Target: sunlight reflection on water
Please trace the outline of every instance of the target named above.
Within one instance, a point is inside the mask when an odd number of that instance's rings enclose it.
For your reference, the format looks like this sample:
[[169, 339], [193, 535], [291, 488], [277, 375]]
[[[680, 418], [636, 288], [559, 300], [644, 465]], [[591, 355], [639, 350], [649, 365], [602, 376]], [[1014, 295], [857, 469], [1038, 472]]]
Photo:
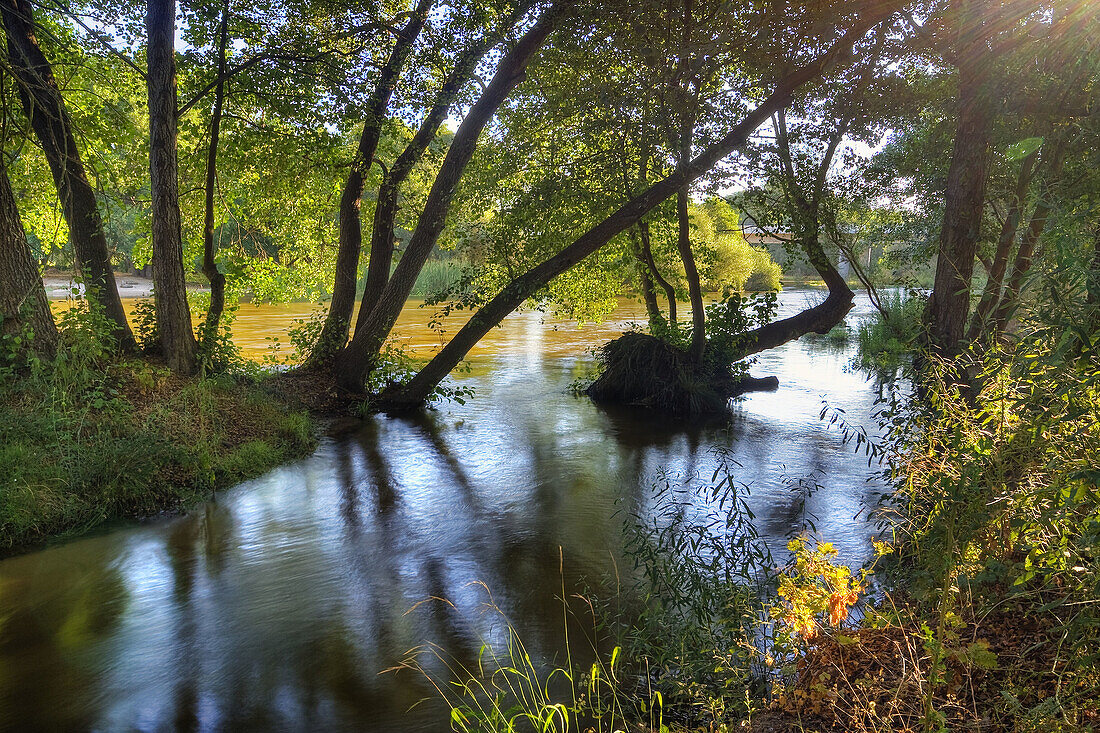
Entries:
[[[536, 312], [518, 313], [493, 332], [472, 356], [473, 370], [456, 378], [476, 388], [474, 399], [414, 417], [371, 417], [357, 432], [325, 440], [314, 455], [228, 491], [182, 517], [125, 527], [0, 563], [0, 729], [348, 730], [369, 731], [440, 730], [442, 713], [426, 680], [408, 672], [388, 673], [417, 644], [434, 643], [471, 664], [484, 640], [503, 640], [501, 619], [485, 610], [486, 586], [538, 656], [552, 659], [564, 643], [560, 594], [611, 588], [631, 570], [620, 549], [623, 516], [653, 509], [655, 479], [663, 469], [684, 483], [709, 481], [721, 449], [742, 466], [735, 477], [750, 485], [759, 530], [778, 547], [804, 516], [787, 482], [812, 477], [825, 486], [807, 499], [805, 509], [848, 562], [866, 558], [871, 527], [861, 520], [879, 489], [863, 456], [854, 454], [818, 416], [824, 398], [855, 422], [867, 422], [876, 391], [863, 375], [848, 369], [851, 349], [801, 341], [762, 355], [752, 373], [780, 377], [779, 391], [751, 395], [720, 422], [679, 424], [626, 410], [601, 410], [567, 390], [588, 349], [605, 341], [643, 314], [632, 304], [599, 326], [574, 327]], [[235, 326], [241, 346], [254, 357], [267, 347], [266, 336], [309, 312], [309, 306], [245, 306]], [[438, 343], [423, 310], [409, 306], [398, 326], [406, 341], [420, 351]], [[784, 312], [799, 309], [807, 295], [795, 292], [780, 298]], [[862, 299], [850, 320], [866, 316], [870, 306]]]

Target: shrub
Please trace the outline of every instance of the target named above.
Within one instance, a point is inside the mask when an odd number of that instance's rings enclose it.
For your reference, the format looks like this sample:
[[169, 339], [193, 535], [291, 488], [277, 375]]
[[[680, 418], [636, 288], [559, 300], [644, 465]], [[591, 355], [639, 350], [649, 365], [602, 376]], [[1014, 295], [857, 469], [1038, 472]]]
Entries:
[[923, 327], [922, 323], [925, 297], [917, 291], [895, 291], [884, 291], [880, 304], [882, 311], [876, 313], [869, 319], [860, 324], [856, 332], [858, 348], [856, 364], [861, 368], [876, 372], [892, 372], [904, 365], [918, 347]]

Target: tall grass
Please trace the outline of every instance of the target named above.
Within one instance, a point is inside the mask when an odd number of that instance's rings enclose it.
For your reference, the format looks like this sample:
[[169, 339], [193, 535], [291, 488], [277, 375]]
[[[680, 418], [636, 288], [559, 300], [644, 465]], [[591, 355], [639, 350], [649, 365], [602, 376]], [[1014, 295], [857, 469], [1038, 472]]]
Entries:
[[419, 274], [411, 292], [412, 297], [426, 297], [437, 296], [443, 293], [448, 293], [458, 286], [462, 279], [462, 268], [453, 262], [438, 260], [428, 260]]
[[[647, 731], [667, 731], [662, 722], [663, 702], [659, 692], [653, 692], [644, 700], [629, 692], [622, 676], [622, 648], [616, 647], [608, 654], [601, 654], [591, 641], [599, 631], [593, 626], [584, 655], [595, 659], [589, 664], [580, 663], [568, 630], [575, 616], [568, 605], [563, 581], [561, 592], [562, 623], [565, 636], [565, 660], [561, 666], [539, 663], [525, 644], [522, 633], [497, 604], [487, 586], [478, 582], [486, 596], [484, 611], [494, 617], [505, 629], [504, 643], [483, 639], [475, 662], [464, 664], [435, 643], [415, 648], [393, 671], [410, 668], [426, 677], [449, 708], [451, 729], [460, 733], [513, 733], [517, 731], [537, 731], [541, 733], [567, 733], [571, 731], [594, 733], [616, 733], [643, 725]], [[451, 603], [446, 599], [432, 598], [421, 603]], [[587, 622], [596, 623], [591, 615]]]
[[860, 368], [875, 372], [893, 372], [906, 364], [917, 348], [921, 334], [923, 311], [926, 298], [916, 291], [891, 290], [882, 292], [880, 303], [881, 310], [860, 325], [856, 332], [858, 348], [856, 363]]
[[52, 536], [78, 534], [108, 520], [146, 515], [183, 507], [219, 488], [255, 475], [309, 450], [314, 443], [311, 424], [306, 415], [289, 411], [247, 381], [227, 376], [211, 379], [184, 380], [152, 362], [117, 358], [105, 335], [110, 330], [101, 317], [79, 304], [60, 317], [61, 347], [55, 360], [34, 365], [0, 364], [0, 555]]

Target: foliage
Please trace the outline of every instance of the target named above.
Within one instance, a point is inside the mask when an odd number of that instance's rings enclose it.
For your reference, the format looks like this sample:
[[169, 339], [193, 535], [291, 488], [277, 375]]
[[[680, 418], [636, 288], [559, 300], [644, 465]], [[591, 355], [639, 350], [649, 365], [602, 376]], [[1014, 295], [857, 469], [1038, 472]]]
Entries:
[[287, 331], [288, 338], [293, 351], [288, 354], [283, 354], [283, 343], [278, 335], [264, 337], [268, 342], [268, 352], [263, 359], [263, 364], [269, 368], [284, 369], [288, 367], [304, 365], [314, 352], [319, 341], [328, 312], [327, 307], [319, 306], [308, 317], [293, 319]]
[[[621, 649], [616, 647], [607, 656], [594, 649], [588, 651], [596, 660], [587, 666], [575, 660], [575, 650], [569, 648], [568, 631], [572, 611], [563, 599], [563, 622], [566, 628], [567, 650], [565, 666], [542, 665], [533, 661], [520, 632], [493, 600], [486, 588], [486, 612], [496, 617], [504, 628], [505, 643], [482, 640], [475, 664], [463, 663], [435, 645], [414, 649], [396, 669], [411, 669], [425, 676], [449, 706], [451, 729], [460, 733], [510, 733], [527, 730], [548, 733], [566, 733], [583, 730], [593, 733], [614, 733], [626, 729], [631, 722], [645, 720], [652, 731], [668, 731], [661, 723], [662, 703], [660, 693], [654, 693], [641, 704], [623, 691]], [[446, 599], [432, 598], [429, 603], [450, 603]]]
[[[375, 366], [371, 373], [366, 387], [368, 394], [377, 395], [393, 385], [402, 384], [413, 378], [423, 362], [412, 355], [400, 344], [389, 341], [380, 349]], [[425, 402], [430, 407], [449, 400], [463, 405], [474, 394], [473, 387], [452, 381], [445, 381], [435, 386]], [[363, 411], [370, 411], [371, 399], [362, 405]], [[460, 371], [469, 371], [470, 367], [467, 363]]]
[[233, 340], [232, 329], [239, 307], [235, 304], [224, 309], [217, 326], [217, 332], [207, 335], [208, 328], [207, 323], [208, 313], [204, 311], [196, 326], [198, 334], [207, 334], [199, 343], [199, 350], [197, 355], [200, 373], [207, 375], [233, 373], [258, 373], [253, 364], [242, 357], [240, 349]]
[[[686, 726], [719, 726], [740, 720], [757, 706], [765, 688], [762, 663], [769, 640], [760, 633], [774, 586], [774, 560], [753, 525], [755, 517], [747, 503], [748, 487], [734, 480], [737, 464], [722, 456], [709, 484], [698, 488], [678, 484], [666, 474], [656, 484], [657, 504], [646, 516], [630, 516], [625, 523], [626, 551], [637, 571], [636, 587], [628, 589], [625, 597], [638, 599], [617, 616], [608, 609], [616, 639], [630, 662], [636, 690], [659, 692], [664, 700], [666, 717]], [[698, 512], [687, 510], [700, 502], [704, 509]]]
[[858, 353], [855, 361], [860, 368], [877, 373], [893, 373], [901, 366], [905, 365], [919, 346], [923, 330], [922, 322], [925, 299], [921, 293], [914, 291], [891, 290], [882, 293], [879, 303], [881, 309], [859, 325], [856, 331]]
[[691, 206], [692, 222], [695, 228], [692, 240], [703, 268], [702, 274], [704, 287], [713, 292], [736, 291], [781, 291], [782, 269], [765, 249], [754, 247], [747, 242], [741, 231], [739, 216], [728, 202], [719, 198], [712, 198], [701, 207]]
[[[915, 395], [896, 385], [882, 400], [880, 419], [886, 431], [882, 442], [858, 435], [872, 455], [883, 459], [896, 490], [885, 498], [881, 515], [898, 542], [890, 574], [913, 599], [893, 623], [926, 654], [919, 663], [921, 700], [904, 713], [928, 730], [963, 724], [975, 712], [1007, 727], [1015, 723], [1034, 730], [1085, 724], [1100, 686], [1093, 670], [1100, 648], [1094, 604], [1098, 576], [1096, 547], [1100, 539], [1100, 499], [1094, 467], [1100, 459], [1100, 363], [1096, 362], [1095, 331], [1080, 328], [1095, 308], [1084, 296], [1078, 269], [1050, 272], [1052, 288], [1060, 281], [1067, 297], [1038, 302], [1023, 315], [1016, 339], [945, 362], [925, 355]], [[1007, 665], [1000, 650], [992, 657], [975, 644], [986, 636], [997, 637], [995, 650], [1031, 648], [1020, 660]], [[977, 706], [956, 703], [960, 685], [978, 702]], [[1028, 623], [1005, 619], [1007, 607]], [[1011, 695], [999, 694], [1010, 683]]]
[[694, 363], [686, 353], [691, 337], [691, 327], [673, 327], [660, 320], [650, 325], [652, 335], [631, 332], [603, 346], [598, 355], [600, 375], [586, 390], [593, 400], [641, 406], [683, 416], [722, 412], [727, 409], [731, 398], [743, 393], [750, 361], [743, 359], [744, 350], [752, 337], [751, 330], [770, 321], [774, 317], [777, 300], [775, 293], [746, 295], [726, 292], [723, 299], [707, 306], [707, 342], [702, 363]]
[[704, 358], [709, 368], [716, 372], [731, 370], [735, 375], [746, 376], [749, 363], [742, 358], [745, 347], [750, 345], [753, 329], [764, 326], [774, 319], [777, 311], [778, 301], [776, 292], [755, 293], [747, 296], [733, 291], [726, 291], [721, 298], [706, 308], [707, 343]]
[[[22, 314], [16, 322], [19, 326], [18, 329], [4, 328], [4, 316], [0, 313], [0, 381], [13, 378], [24, 370], [29, 370], [33, 373], [39, 372], [44, 366], [43, 357], [29, 346], [34, 343], [35, 333], [33, 324]], [[22, 310], [29, 315], [30, 303], [23, 303]]]
[[150, 353], [158, 349], [159, 339], [154, 302], [152, 298], [144, 298], [136, 301], [133, 306], [133, 331], [139, 347], [144, 353]]
[[77, 534], [114, 518], [142, 516], [188, 505], [217, 488], [231, 485], [309, 450], [313, 444], [312, 428], [306, 416], [288, 411], [250, 385], [225, 378], [183, 382], [155, 364], [117, 358], [105, 319], [80, 300], [60, 317], [62, 346], [55, 361], [11, 375], [0, 381], [0, 474], [0, 552], [7, 552], [53, 535]]

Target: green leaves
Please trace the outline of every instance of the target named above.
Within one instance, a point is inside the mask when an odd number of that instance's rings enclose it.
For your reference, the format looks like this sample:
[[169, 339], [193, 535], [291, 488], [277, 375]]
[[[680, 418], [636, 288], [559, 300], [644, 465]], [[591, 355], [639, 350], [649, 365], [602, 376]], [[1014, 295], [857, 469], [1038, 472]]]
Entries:
[[1044, 137], [1029, 137], [1008, 146], [1005, 151], [1005, 157], [1010, 162], [1017, 162], [1034, 154], [1040, 149], [1044, 142]]

